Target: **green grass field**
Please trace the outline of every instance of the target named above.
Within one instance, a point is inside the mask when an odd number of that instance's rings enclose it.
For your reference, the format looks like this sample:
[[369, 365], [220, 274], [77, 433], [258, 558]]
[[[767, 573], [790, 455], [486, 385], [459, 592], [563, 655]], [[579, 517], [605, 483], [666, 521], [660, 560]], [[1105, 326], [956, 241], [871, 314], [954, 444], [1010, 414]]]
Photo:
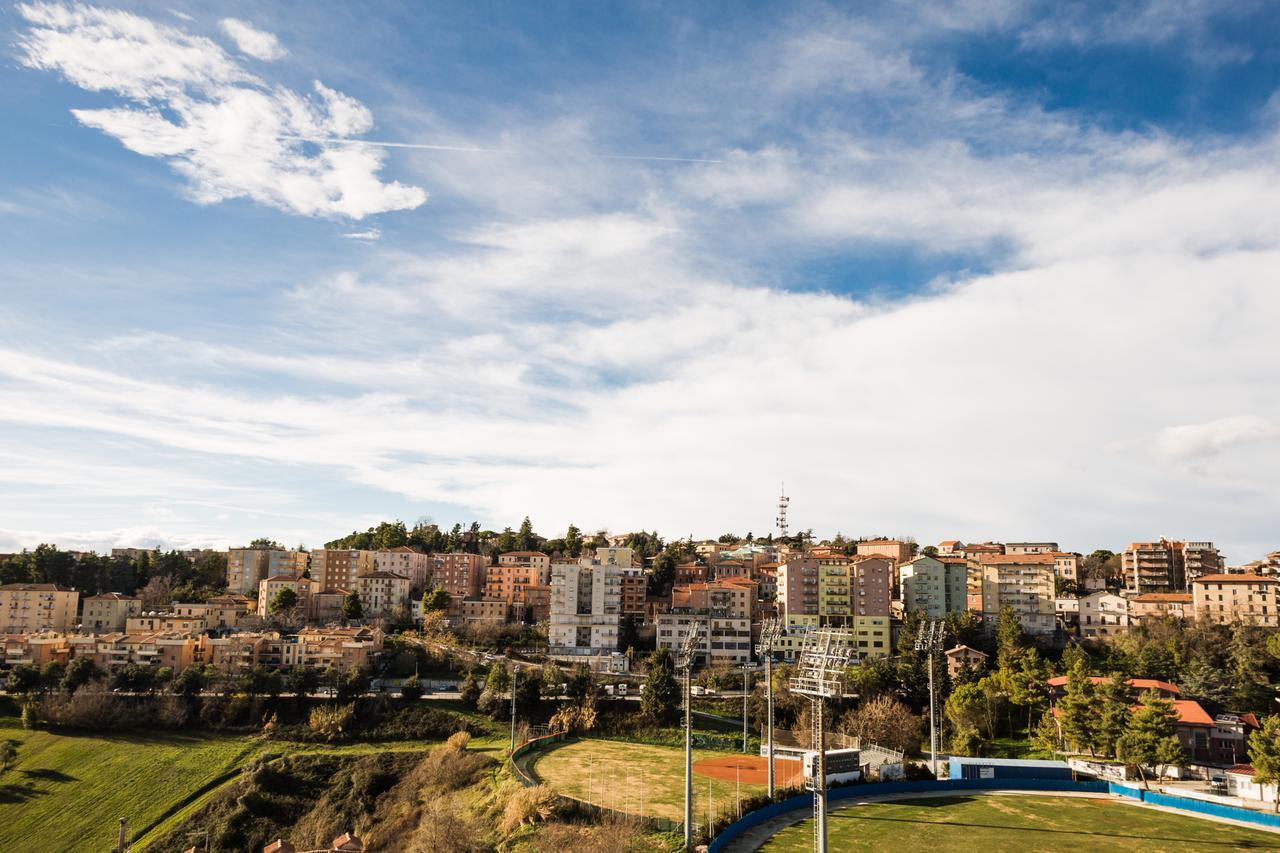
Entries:
[[[204, 733], [194, 735], [166, 732], [101, 735], [65, 735], [22, 729], [16, 716], [0, 714], [0, 737], [16, 744], [19, 753], [14, 765], [0, 776], [0, 850], [18, 853], [55, 850], [101, 851], [114, 848], [119, 817], [128, 817], [129, 836], [139, 851], [192, 811], [256, 756], [301, 752], [360, 753], [388, 750], [422, 751], [438, 741], [360, 742], [340, 745], [296, 744], [265, 740], [255, 735]], [[472, 750], [499, 755], [507, 746], [506, 738], [495, 735], [473, 739]]]
[[[678, 821], [683, 819], [684, 775], [683, 750], [679, 748], [615, 741], [587, 739], [558, 746], [539, 756], [533, 765], [534, 772], [550, 786], [567, 795], [632, 813], [642, 813]], [[695, 821], [706, 822], [709, 794], [712, 808], [718, 816], [736, 808], [737, 785], [735, 781], [712, 780], [694, 775]], [[742, 753], [695, 750], [694, 760]], [[743, 784], [740, 793], [745, 797], [763, 792], [764, 786]]]
[[[1280, 849], [1280, 835], [1123, 804], [1107, 799], [990, 795], [873, 803], [835, 810], [828, 815], [829, 847], [836, 851], [899, 848], [989, 852], [1006, 850], [1031, 851], [1121, 851], [1134, 850], [1191, 851], [1255, 849]], [[812, 820], [783, 829], [759, 849], [771, 853], [812, 850]]]

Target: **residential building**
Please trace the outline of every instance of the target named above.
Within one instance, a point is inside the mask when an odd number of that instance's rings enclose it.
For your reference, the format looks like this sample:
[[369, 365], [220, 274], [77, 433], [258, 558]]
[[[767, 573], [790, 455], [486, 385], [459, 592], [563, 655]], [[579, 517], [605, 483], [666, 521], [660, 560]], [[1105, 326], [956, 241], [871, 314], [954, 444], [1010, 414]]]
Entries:
[[987, 654], [966, 645], [960, 644], [944, 653], [946, 658], [949, 677], [953, 680], [967, 667], [979, 672], [986, 666]]
[[1122, 554], [1122, 568], [1127, 588], [1137, 593], [1185, 590], [1191, 581], [1203, 575], [1223, 573], [1224, 564], [1220, 554], [1211, 542], [1192, 542], [1174, 541], [1163, 539], [1153, 542], [1134, 542]]
[[968, 565], [962, 558], [920, 556], [901, 565], [899, 571], [904, 614], [923, 610], [930, 619], [940, 619], [950, 613], [964, 611], [967, 607], [967, 587]]
[[752, 648], [751, 622], [759, 586], [748, 577], [737, 577], [673, 588], [672, 605], [669, 612], [658, 615], [656, 621], [656, 647], [679, 651], [695, 623], [701, 626], [699, 664], [740, 664], [750, 661]]
[[706, 583], [709, 579], [708, 566], [698, 562], [688, 562], [679, 564], [675, 567], [674, 584], [681, 585], [696, 583]]
[[84, 598], [80, 629], [87, 632], [118, 632], [124, 630], [127, 618], [140, 612], [142, 608], [142, 598], [124, 595], [120, 593], [102, 593]]
[[1059, 547], [1057, 542], [1009, 542], [1004, 544], [1004, 553], [1010, 555], [1019, 555], [1053, 553], [1059, 552]]
[[1157, 592], [1137, 595], [1129, 599], [1129, 612], [1131, 623], [1140, 624], [1146, 620], [1166, 617], [1188, 619], [1193, 618], [1193, 596], [1192, 592], [1180, 593], [1163, 593]]
[[946, 540], [939, 543], [937, 547], [937, 552], [939, 556], [963, 556], [964, 543], [958, 540]]
[[1130, 625], [1129, 602], [1127, 598], [1104, 590], [1079, 597], [1078, 625], [1082, 636], [1091, 638], [1115, 636], [1128, 631]]
[[344, 621], [345, 617], [343, 609], [349, 590], [338, 588], [325, 589], [313, 591], [308, 601], [306, 616], [307, 622], [324, 624]]
[[499, 556], [498, 564], [487, 569], [484, 597], [488, 599], [501, 600], [510, 606], [519, 605], [535, 621], [542, 621], [549, 618], [551, 561], [549, 556], [541, 552], [510, 552]]
[[[1162, 680], [1142, 678], [1126, 678], [1126, 683], [1131, 689], [1134, 698], [1147, 690], [1154, 690], [1163, 697], [1168, 699], [1177, 700], [1181, 698], [1181, 691], [1176, 685]], [[1045, 682], [1048, 690], [1050, 701], [1055, 702], [1064, 696], [1069, 679], [1066, 675], [1051, 677]], [[1097, 686], [1110, 679], [1106, 676], [1090, 676], [1091, 683]]]
[[277, 575], [264, 578], [259, 582], [257, 605], [257, 614], [264, 618], [272, 616], [271, 607], [277, 596], [286, 589], [294, 592], [296, 603], [296, 613], [304, 615], [310, 610], [310, 596], [321, 587], [310, 578], [299, 575]]
[[1280, 585], [1280, 580], [1273, 576], [1242, 574], [1216, 574], [1201, 576], [1191, 583], [1195, 619], [1218, 623], [1240, 622], [1273, 627], [1280, 623], [1277, 619], [1277, 589]]
[[264, 548], [232, 548], [227, 551], [227, 585], [230, 592], [248, 594], [256, 593], [259, 583], [263, 578], [275, 575], [297, 575], [309, 570], [311, 554], [305, 551]]
[[433, 564], [431, 555], [419, 551], [409, 546], [400, 546], [395, 548], [380, 550], [374, 554], [374, 570], [394, 573], [408, 578], [415, 597], [420, 597], [422, 592], [431, 585]]
[[914, 543], [905, 542], [897, 540], [867, 540], [856, 543], [856, 556], [885, 556], [897, 563], [902, 563], [912, 558], [914, 550]]
[[817, 559], [801, 557], [789, 559], [779, 566], [777, 580], [777, 600], [780, 614], [786, 626], [797, 626], [816, 627], [819, 603], [819, 563]]
[[1054, 558], [1054, 572], [1056, 578], [1072, 583], [1078, 583], [1080, 576], [1080, 567], [1081, 555], [1077, 553], [1056, 551], [1049, 552]]
[[453, 598], [478, 598], [482, 596], [486, 580], [487, 562], [484, 557], [477, 554], [457, 552], [432, 555], [432, 584], [437, 588], [441, 588]]
[[346, 589], [355, 589], [357, 577], [378, 570], [377, 566], [378, 552], [370, 550], [348, 549], [318, 549], [311, 552], [311, 576], [319, 585], [321, 589], [341, 588]]
[[962, 555], [970, 559], [979, 559], [989, 556], [996, 556], [1004, 554], [1004, 546], [999, 543], [989, 543], [971, 544], [963, 546], [960, 550]]
[[484, 597], [471, 599], [452, 599], [448, 612], [451, 619], [463, 622], [482, 622], [505, 623], [517, 617], [517, 610], [521, 617], [524, 612], [524, 601], [510, 602], [504, 599]]
[[1056, 628], [1054, 584], [1054, 558], [1047, 554], [1010, 555], [998, 554], [986, 554], [976, 561], [981, 571], [981, 603], [983, 618], [988, 630], [994, 630], [1001, 609], [1007, 606], [1012, 608], [1026, 632], [1034, 636], [1053, 634]]
[[19, 665], [29, 665], [40, 667], [55, 661], [65, 663], [69, 658], [69, 637], [65, 634], [53, 632], [41, 632], [39, 633], [9, 634], [0, 635], [0, 650], [3, 664], [7, 668]]
[[79, 606], [79, 592], [60, 588], [54, 584], [30, 583], [0, 584], [0, 633], [32, 633], [49, 630], [66, 632], [75, 628]]
[[411, 586], [410, 578], [393, 572], [376, 571], [358, 576], [355, 588], [360, 598], [364, 617], [369, 618], [384, 616], [391, 616], [401, 609], [407, 610]]
[[125, 633], [131, 635], [144, 635], [162, 633], [198, 634], [204, 632], [207, 627], [206, 618], [199, 616], [151, 611], [128, 617], [126, 621]]
[[619, 629], [623, 615], [628, 612], [644, 617], [644, 578], [642, 570], [635, 566], [631, 548], [598, 548], [593, 556], [583, 558], [576, 563], [561, 562], [552, 565], [551, 602], [549, 617], [549, 643], [552, 654], [567, 655], [607, 654], [618, 650]]

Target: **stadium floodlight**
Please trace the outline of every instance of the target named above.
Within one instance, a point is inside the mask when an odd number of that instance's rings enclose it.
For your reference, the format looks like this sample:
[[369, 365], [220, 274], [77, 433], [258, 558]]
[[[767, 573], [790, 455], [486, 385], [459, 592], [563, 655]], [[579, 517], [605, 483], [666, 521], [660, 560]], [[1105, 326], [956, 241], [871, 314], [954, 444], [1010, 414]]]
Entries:
[[845, 669], [856, 660], [856, 642], [852, 631], [825, 628], [813, 630], [806, 638], [798, 659], [795, 674], [789, 681], [791, 691], [810, 698], [813, 715], [813, 745], [817, 755], [817, 768], [811, 768], [811, 782], [814, 795], [814, 850], [818, 853], [827, 853], [827, 828], [826, 765], [824, 705], [826, 699], [844, 695]]
[[692, 738], [691, 689], [691, 674], [700, 645], [700, 633], [701, 623], [695, 619], [691, 623], [680, 652], [677, 664], [684, 672], [683, 692], [684, 696], [685, 766], [684, 846], [686, 851], [693, 851], [692, 823], [693, 819]]
[[780, 620], [775, 617], [767, 620], [762, 624], [760, 636], [756, 649], [758, 656], [763, 659], [765, 667], [766, 691], [766, 745], [767, 767], [767, 788], [770, 801], [775, 797], [775, 767], [773, 734], [774, 728], [774, 691], [772, 669], [774, 648], [781, 635], [782, 628]]
[[934, 670], [934, 665], [937, 649], [945, 642], [946, 624], [941, 620], [931, 620], [921, 626], [915, 645], [916, 650], [925, 652], [928, 656], [929, 702], [930, 746], [930, 769], [935, 779], [937, 776], [937, 756], [938, 746]]

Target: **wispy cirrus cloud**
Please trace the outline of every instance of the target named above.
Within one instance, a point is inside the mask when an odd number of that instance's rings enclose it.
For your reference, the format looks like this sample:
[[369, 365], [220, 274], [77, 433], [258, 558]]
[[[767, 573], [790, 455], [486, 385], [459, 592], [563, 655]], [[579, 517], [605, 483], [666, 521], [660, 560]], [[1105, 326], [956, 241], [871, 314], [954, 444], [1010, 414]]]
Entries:
[[236, 44], [240, 52], [262, 61], [273, 61], [283, 58], [288, 52], [280, 43], [277, 37], [272, 33], [259, 30], [249, 23], [235, 18], [223, 18], [218, 25]]
[[[380, 179], [383, 152], [368, 146], [305, 144], [300, 137], [354, 138], [373, 127], [372, 113], [358, 101], [316, 81], [309, 96], [266, 82], [248, 71], [212, 40], [131, 13], [86, 6], [40, 3], [17, 7], [31, 27], [19, 37], [20, 59], [26, 67], [59, 72], [82, 89], [119, 94], [129, 105], [71, 111], [82, 124], [105, 132], [139, 155], [162, 158], [189, 181], [189, 194], [201, 205], [242, 197], [295, 214], [360, 219], [372, 214], [416, 208], [427, 199], [423, 189]], [[273, 54], [274, 37], [235, 22], [228, 29], [243, 50], [264, 59]]]

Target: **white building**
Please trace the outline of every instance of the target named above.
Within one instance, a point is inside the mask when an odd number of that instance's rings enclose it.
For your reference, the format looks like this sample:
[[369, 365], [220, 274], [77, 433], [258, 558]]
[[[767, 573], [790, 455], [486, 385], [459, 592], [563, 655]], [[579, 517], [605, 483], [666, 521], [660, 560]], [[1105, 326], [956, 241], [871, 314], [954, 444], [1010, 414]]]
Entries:
[[1079, 626], [1082, 637], [1108, 637], [1127, 632], [1130, 626], [1129, 600], [1122, 596], [1103, 590], [1079, 598]]
[[549, 652], [554, 655], [590, 655], [607, 654], [617, 651], [624, 598], [624, 578], [643, 583], [643, 570], [635, 566], [631, 548], [599, 548], [594, 556], [583, 558], [577, 562], [558, 562], [551, 565], [551, 602], [549, 622]]

